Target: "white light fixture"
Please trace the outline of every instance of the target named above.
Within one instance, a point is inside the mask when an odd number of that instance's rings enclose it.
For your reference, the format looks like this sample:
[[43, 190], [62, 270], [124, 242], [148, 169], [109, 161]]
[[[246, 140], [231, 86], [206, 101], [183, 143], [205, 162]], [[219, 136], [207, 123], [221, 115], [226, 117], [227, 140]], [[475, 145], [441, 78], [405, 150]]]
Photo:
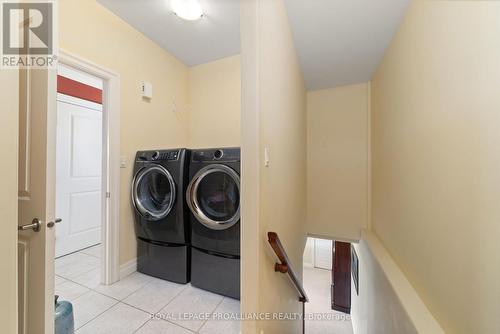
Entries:
[[186, 20], [190, 20], [191, 21], [200, 19], [203, 15], [203, 10], [198, 0], [171, 0], [171, 7], [174, 13], [178, 16]]

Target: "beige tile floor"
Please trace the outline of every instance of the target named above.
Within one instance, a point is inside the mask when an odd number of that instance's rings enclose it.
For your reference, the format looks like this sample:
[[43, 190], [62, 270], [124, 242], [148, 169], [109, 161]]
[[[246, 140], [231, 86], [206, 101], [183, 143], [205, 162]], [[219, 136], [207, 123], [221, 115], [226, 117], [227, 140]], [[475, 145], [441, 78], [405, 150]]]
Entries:
[[[303, 274], [303, 278], [304, 286], [310, 300], [306, 305], [306, 334], [353, 334], [352, 324], [349, 316], [331, 309], [331, 294], [330, 290], [331, 282], [331, 271], [316, 268], [304, 267]], [[309, 320], [310, 318], [315, 319], [319, 319], [320, 315], [324, 319], [331, 319], [331, 320]]]
[[[201, 314], [239, 313], [240, 305], [239, 301], [201, 290], [193, 287], [189, 284], [182, 285], [158, 279], [135, 272], [112, 285], [106, 286], [100, 284], [100, 246], [99, 245], [56, 259], [56, 293], [61, 299], [73, 302], [76, 334], [130, 334], [134, 333], [143, 334], [190, 334], [194, 333], [207, 334], [236, 334], [240, 331], [239, 321], [224, 321], [200, 318]], [[191, 319], [182, 319], [178, 317], [185, 312], [189, 313], [195, 318]], [[152, 314], [158, 315], [152, 319]]]

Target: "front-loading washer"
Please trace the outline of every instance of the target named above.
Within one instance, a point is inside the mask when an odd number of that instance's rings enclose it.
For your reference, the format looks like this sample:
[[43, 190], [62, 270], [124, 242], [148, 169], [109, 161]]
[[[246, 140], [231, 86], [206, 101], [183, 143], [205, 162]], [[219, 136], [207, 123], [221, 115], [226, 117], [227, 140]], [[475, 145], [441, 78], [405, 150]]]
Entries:
[[186, 283], [190, 281], [190, 248], [189, 244], [190, 234], [189, 221], [186, 215], [188, 211], [184, 196], [188, 178], [189, 151], [184, 149], [140, 151], [136, 154], [132, 187], [132, 198], [135, 214], [135, 231], [137, 239], [137, 271], [152, 276], [179, 283]]

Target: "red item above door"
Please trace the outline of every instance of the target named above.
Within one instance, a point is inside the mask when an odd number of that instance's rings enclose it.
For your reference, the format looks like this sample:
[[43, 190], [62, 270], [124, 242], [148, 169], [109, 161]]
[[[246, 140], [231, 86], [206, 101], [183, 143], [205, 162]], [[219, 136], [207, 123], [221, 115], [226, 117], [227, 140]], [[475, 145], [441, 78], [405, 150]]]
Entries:
[[102, 104], [102, 90], [82, 83], [68, 78], [60, 75], [57, 75], [57, 92], [63, 94], [82, 99], [90, 101], [95, 103]]

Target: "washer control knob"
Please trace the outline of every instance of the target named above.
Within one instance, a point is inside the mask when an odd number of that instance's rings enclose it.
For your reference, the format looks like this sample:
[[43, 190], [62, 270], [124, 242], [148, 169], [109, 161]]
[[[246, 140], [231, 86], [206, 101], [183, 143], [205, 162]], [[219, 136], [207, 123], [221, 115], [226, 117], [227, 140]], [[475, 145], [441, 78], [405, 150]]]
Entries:
[[214, 153], [214, 159], [218, 160], [222, 158], [223, 156], [223, 151], [221, 150], [216, 150]]
[[155, 151], [152, 155], [152, 160], [156, 160], [160, 157], [160, 153], [157, 151]]

